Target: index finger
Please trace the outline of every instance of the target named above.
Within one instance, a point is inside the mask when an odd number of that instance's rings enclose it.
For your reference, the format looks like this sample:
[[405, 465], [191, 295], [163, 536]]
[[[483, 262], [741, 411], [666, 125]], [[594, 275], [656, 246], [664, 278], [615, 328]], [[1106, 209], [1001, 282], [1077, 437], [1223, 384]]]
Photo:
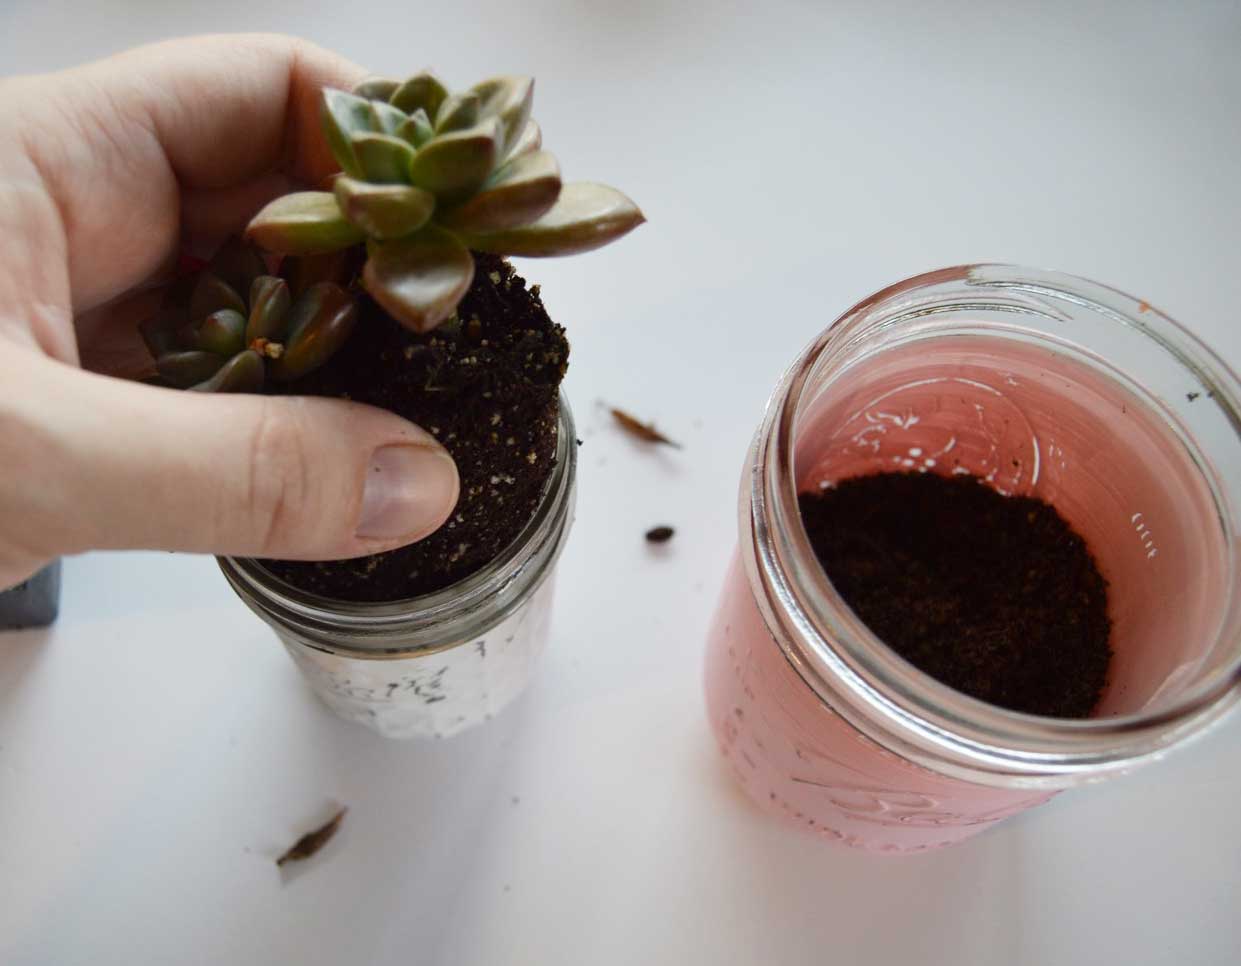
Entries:
[[[0, 127], [13, 125], [16, 143], [25, 150], [0, 159], [0, 180], [22, 177], [23, 159], [52, 200], [47, 217], [59, 219], [59, 226], [40, 225], [32, 234], [49, 248], [62, 247], [74, 309], [82, 309], [114, 297], [147, 278], [178, 245], [182, 191], [238, 185], [278, 169], [305, 183], [314, 183], [336, 168], [319, 131], [318, 94], [323, 86], [352, 87], [365, 73], [349, 61], [306, 42], [278, 35], [219, 35], [166, 42], [137, 49], [58, 74], [7, 81]], [[54, 258], [63, 253], [45, 250], [44, 257]]]
[[315, 182], [337, 169], [319, 129], [319, 93], [324, 86], [351, 88], [366, 72], [352, 62], [306, 41], [280, 35], [214, 35], [167, 42], [139, 48], [81, 68], [82, 78], [113, 102], [126, 119], [150, 128], [183, 188], [216, 188], [238, 183], [279, 166], [302, 181]]

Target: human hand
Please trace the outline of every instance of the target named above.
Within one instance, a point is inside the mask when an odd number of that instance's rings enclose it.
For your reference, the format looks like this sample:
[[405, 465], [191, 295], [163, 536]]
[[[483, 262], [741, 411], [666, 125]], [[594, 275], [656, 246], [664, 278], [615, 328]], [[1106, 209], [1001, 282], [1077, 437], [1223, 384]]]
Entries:
[[339, 400], [178, 392], [120, 379], [137, 346], [136, 322], [155, 305], [151, 287], [168, 276], [182, 244], [208, 248], [239, 229], [263, 203], [295, 186], [316, 183], [335, 168], [318, 127], [318, 90], [324, 86], [350, 87], [364, 75], [359, 68], [315, 46], [279, 36], [217, 36], [160, 43], [62, 73], [0, 80], [0, 588], [20, 581], [55, 556], [93, 549], [144, 548], [296, 559], [333, 559], [368, 554], [413, 542], [438, 528], [455, 506], [459, 481], [450, 457], [429, 434], [391, 413]]

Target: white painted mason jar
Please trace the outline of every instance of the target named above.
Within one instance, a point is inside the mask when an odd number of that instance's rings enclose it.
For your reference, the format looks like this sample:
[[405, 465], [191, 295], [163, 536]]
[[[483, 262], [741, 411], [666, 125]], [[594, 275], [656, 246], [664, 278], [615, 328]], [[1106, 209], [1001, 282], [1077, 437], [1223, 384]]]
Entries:
[[399, 601], [375, 603], [341, 601], [304, 592], [281, 581], [254, 559], [219, 557], [220, 568], [241, 599], [273, 628], [313, 690], [336, 714], [391, 738], [446, 737], [490, 719], [523, 693], [546, 642], [552, 608], [554, 569], [573, 519], [577, 447], [571, 411], [563, 395], [560, 402], [556, 464], [535, 514], [513, 543], [482, 570], [438, 592]]

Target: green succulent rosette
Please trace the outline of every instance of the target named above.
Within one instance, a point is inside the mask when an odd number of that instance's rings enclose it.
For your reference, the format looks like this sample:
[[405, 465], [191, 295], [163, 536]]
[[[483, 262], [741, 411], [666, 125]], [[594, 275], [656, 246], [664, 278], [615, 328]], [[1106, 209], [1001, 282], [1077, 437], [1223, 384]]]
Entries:
[[360, 284], [387, 312], [415, 331], [426, 332], [450, 317], [474, 278], [473, 250], [513, 256], [554, 256], [588, 251], [614, 241], [645, 220], [633, 202], [614, 188], [592, 183], [562, 184], [557, 160], [542, 148], [541, 131], [531, 116], [533, 79], [501, 76], [451, 94], [437, 78], [426, 71], [401, 82], [379, 78], [367, 79], [350, 93], [329, 88], [322, 93], [322, 128], [341, 170], [328, 191], [297, 192], [272, 201], [250, 223], [246, 236], [264, 249], [284, 255], [321, 255], [365, 243], [367, 255]]
[[351, 294], [333, 281], [317, 281], [292, 292], [287, 280], [269, 274], [260, 253], [248, 245], [230, 241], [203, 270], [172, 285], [158, 314], [139, 327], [162, 381], [176, 388], [215, 392], [260, 392], [269, 378], [280, 382], [298, 378], [321, 366], [347, 339], [358, 318], [358, 304]]

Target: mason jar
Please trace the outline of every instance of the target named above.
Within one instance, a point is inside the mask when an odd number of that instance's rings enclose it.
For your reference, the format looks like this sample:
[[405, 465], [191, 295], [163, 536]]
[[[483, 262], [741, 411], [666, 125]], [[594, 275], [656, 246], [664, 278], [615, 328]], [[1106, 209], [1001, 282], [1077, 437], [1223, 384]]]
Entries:
[[[1241, 385], [1227, 365], [1190, 333], [1146, 302], [1080, 278], [1005, 265], [976, 265], [936, 271], [895, 284], [854, 306], [818, 337], [780, 380], [754, 439], [741, 485], [739, 542], [709, 636], [705, 678], [710, 721], [720, 746], [746, 791], [764, 808], [833, 841], [882, 852], [911, 852], [953, 844], [1064, 789], [1108, 778], [1160, 758], [1218, 721], [1241, 692], [1241, 591], [1238, 526], [1241, 515]], [[880, 641], [850, 610], [817, 561], [798, 513], [797, 493], [831, 486], [840, 479], [888, 470], [975, 475], [1000, 492], [1047, 500], [1084, 537], [1107, 581], [1113, 657], [1100, 701], [1088, 719], [1049, 718], [1014, 712], [965, 696], [921, 672]]]
[[403, 600], [378, 603], [348, 602], [306, 593], [278, 579], [256, 559], [218, 558], [221, 570], [242, 600], [272, 627], [314, 692], [337, 714], [390, 738], [445, 737], [490, 719], [522, 693], [546, 644], [553, 599], [554, 569], [573, 519], [577, 446], [571, 411], [561, 396], [555, 465], [535, 514], [513, 543], [480, 571], [440, 591]]

